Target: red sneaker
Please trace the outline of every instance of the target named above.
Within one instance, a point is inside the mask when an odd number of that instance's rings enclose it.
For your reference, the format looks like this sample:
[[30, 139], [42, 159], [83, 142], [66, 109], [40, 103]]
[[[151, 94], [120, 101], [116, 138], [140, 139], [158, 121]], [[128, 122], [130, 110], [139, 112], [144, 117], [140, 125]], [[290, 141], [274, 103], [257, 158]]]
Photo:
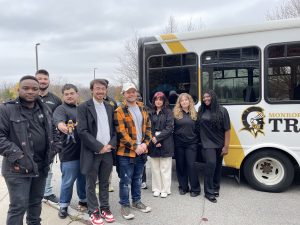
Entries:
[[99, 213], [99, 210], [97, 209], [92, 213], [91, 213], [89, 218], [92, 224], [93, 225], [104, 225], [104, 223]]
[[106, 222], [111, 223], [115, 221], [115, 219], [113, 215], [109, 209], [102, 209], [100, 215], [103, 219], [105, 219]]

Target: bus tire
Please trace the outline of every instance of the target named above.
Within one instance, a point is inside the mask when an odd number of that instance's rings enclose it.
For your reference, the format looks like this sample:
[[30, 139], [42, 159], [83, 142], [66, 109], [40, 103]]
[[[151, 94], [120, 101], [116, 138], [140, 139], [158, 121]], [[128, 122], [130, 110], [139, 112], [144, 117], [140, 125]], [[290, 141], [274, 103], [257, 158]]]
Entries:
[[273, 192], [281, 192], [287, 189], [291, 184], [293, 180], [294, 176], [294, 168], [292, 163], [290, 159], [284, 154], [278, 151], [268, 149], [266, 150], [255, 152], [251, 155], [249, 157], [246, 161], [243, 168], [245, 177], [248, 183], [255, 189], [260, 191]]

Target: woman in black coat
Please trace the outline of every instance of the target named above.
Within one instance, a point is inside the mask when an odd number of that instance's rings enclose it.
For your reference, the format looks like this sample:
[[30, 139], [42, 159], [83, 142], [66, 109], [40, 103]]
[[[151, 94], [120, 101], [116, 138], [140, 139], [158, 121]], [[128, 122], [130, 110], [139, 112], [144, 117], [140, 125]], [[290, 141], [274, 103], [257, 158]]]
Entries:
[[174, 120], [172, 112], [168, 107], [168, 102], [163, 92], [156, 92], [152, 100], [153, 108], [150, 112], [150, 118], [152, 126], [152, 140], [150, 145], [149, 154], [151, 158], [152, 182], [152, 190], [155, 197], [161, 196], [162, 198], [166, 198], [171, 192], [171, 181], [172, 161], [172, 157], [174, 153], [174, 145], [173, 136]]

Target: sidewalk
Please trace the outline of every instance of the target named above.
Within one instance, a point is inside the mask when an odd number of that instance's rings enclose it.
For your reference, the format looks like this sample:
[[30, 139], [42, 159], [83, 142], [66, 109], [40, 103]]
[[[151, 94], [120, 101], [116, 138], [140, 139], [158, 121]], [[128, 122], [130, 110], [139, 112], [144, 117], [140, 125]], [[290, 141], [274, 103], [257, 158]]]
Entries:
[[[58, 216], [58, 205], [54, 206], [52, 206], [46, 203], [42, 203], [42, 212], [41, 216], [43, 225], [76, 225], [89, 224], [87, 214], [83, 214], [69, 207], [69, 212], [70, 216], [69, 216], [65, 219], [60, 219]], [[0, 223], [1, 225], [5, 225], [6, 224], [7, 212], [9, 204], [9, 197], [5, 181], [4, 180], [3, 176], [0, 175], [0, 206], [1, 204]], [[24, 224], [26, 224], [25, 220], [24, 219]]]

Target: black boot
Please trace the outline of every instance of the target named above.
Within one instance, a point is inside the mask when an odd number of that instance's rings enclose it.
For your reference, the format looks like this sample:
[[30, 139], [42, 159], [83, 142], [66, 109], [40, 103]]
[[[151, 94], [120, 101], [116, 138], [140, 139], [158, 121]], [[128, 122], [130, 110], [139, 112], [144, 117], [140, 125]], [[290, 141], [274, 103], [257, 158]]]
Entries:
[[60, 207], [58, 214], [58, 215], [61, 219], [65, 219], [67, 217], [68, 213], [68, 208], [66, 207]]

